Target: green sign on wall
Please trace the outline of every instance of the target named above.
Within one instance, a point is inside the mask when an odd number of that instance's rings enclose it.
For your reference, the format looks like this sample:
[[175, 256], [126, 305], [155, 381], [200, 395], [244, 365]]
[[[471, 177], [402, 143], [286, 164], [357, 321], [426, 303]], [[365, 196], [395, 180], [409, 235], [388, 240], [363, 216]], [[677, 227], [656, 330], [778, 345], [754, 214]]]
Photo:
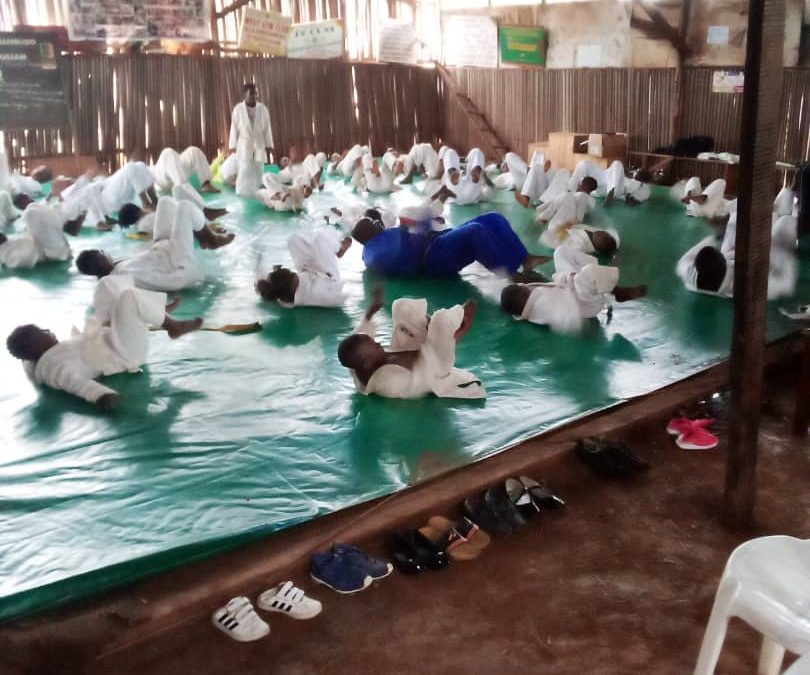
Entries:
[[545, 66], [546, 54], [546, 43], [547, 35], [545, 29], [541, 27], [500, 26], [499, 31], [500, 57], [502, 63], [511, 63], [541, 66]]

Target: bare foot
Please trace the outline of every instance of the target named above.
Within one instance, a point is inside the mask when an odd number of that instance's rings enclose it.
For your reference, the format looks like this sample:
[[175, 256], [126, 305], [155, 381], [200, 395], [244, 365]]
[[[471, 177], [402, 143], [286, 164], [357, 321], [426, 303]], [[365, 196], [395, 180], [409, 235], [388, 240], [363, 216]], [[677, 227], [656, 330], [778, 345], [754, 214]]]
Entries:
[[608, 207], [613, 204], [615, 198], [615, 194], [613, 189], [611, 189], [607, 194], [604, 199], [603, 205], [604, 207]]
[[708, 196], [704, 194], [699, 194], [701, 195], [694, 196], [693, 195], [692, 200], [697, 202], [697, 203], [702, 205], [706, 203], [708, 200]]
[[205, 216], [207, 221], [213, 221], [224, 216], [229, 212], [224, 208], [206, 207], [203, 210]]
[[99, 231], [106, 232], [112, 231], [113, 227], [113, 225], [106, 221], [101, 221], [97, 224], [97, 228]]
[[208, 250], [216, 249], [231, 243], [235, 237], [234, 233], [221, 234], [206, 227], [199, 231], [196, 235], [200, 243], [201, 248]]
[[518, 192], [514, 192], [515, 199], [519, 204], [525, 208], [529, 208], [530, 204], [529, 197]]
[[528, 271], [533, 269], [552, 260], [552, 256], [544, 256], [528, 255], [523, 262], [522, 266], [525, 271]]
[[181, 303], [182, 299], [178, 295], [178, 297], [173, 298], [171, 302], [166, 305], [165, 311], [168, 315], [173, 312], [178, 308]]
[[647, 293], [647, 285], [638, 285], [640, 286], [628, 287], [616, 287], [613, 291], [614, 296], [618, 302], [624, 302], [644, 297]]
[[200, 192], [205, 193], [219, 193], [220, 190], [214, 187], [210, 182], [211, 181], [207, 181], [201, 185]]
[[190, 320], [177, 320], [167, 316], [164, 321], [163, 326], [171, 339], [176, 339], [188, 333], [196, 331], [200, 329], [203, 322], [202, 318], [198, 318]]
[[340, 217], [342, 217], [343, 214], [341, 210], [340, 210], [336, 207], [332, 207], [330, 210], [331, 212]]
[[351, 237], [345, 237], [342, 242], [339, 250], [337, 253], [337, 257], [342, 257], [351, 245], [353, 241]]

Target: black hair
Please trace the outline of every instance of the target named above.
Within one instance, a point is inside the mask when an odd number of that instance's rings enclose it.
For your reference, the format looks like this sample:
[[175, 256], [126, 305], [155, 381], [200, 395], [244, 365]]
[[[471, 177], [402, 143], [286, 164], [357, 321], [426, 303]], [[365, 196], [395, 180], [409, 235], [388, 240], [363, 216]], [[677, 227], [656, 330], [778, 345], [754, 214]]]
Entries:
[[251, 82], [252, 83], [245, 83], [243, 86], [243, 94], [247, 93], [249, 91], [256, 91], [256, 84]]
[[345, 367], [352, 369], [356, 369], [358, 365], [362, 365], [358, 361], [358, 350], [371, 339], [369, 336], [361, 333], [356, 333], [342, 340], [338, 348], [338, 358], [340, 363]]
[[581, 184], [585, 184], [590, 187], [591, 185], [590, 190], [585, 191], [589, 193], [597, 189], [598, 185], [596, 179], [590, 176], [586, 176], [586, 177], [582, 179]]
[[527, 296], [525, 288], [522, 284], [510, 284], [503, 288], [500, 298], [501, 307], [505, 312], [514, 316], [521, 315], [525, 307]]
[[43, 184], [53, 180], [54, 177], [53, 172], [49, 167], [45, 166], [40, 166], [35, 169], [31, 174], [32, 178], [41, 184]]
[[83, 274], [97, 277], [101, 277], [107, 274], [106, 269], [102, 269], [100, 262], [104, 255], [103, 251], [95, 249], [81, 251], [76, 259], [76, 268]]
[[617, 243], [615, 237], [608, 232], [603, 230], [597, 230], [592, 233], [591, 237], [591, 241], [596, 252], [605, 255], [613, 255], [617, 249]]
[[364, 245], [374, 237], [384, 231], [385, 228], [382, 222], [373, 220], [368, 217], [363, 217], [357, 221], [352, 231], [352, 236], [360, 243]]
[[281, 267], [272, 271], [266, 279], [260, 279], [256, 285], [258, 291], [262, 297], [270, 301], [280, 301], [293, 304], [295, 295], [297, 274], [291, 270]]
[[143, 210], [137, 205], [133, 203], [126, 203], [120, 208], [118, 216], [120, 227], [128, 227], [136, 223], [140, 219], [143, 214]]
[[364, 216], [370, 218], [371, 220], [378, 221], [382, 222], [382, 216], [380, 211], [376, 208], [370, 208], [365, 211]]
[[697, 272], [696, 287], [701, 290], [716, 292], [720, 289], [726, 274], [727, 264], [726, 260], [722, 253], [716, 248], [712, 246], [705, 246], [698, 253], [695, 259], [695, 268]]
[[24, 193], [18, 193], [12, 197], [12, 202], [15, 207], [19, 210], [24, 210], [33, 200], [28, 194]]
[[36, 361], [40, 355], [32, 352], [31, 333], [42, 331], [39, 327], [33, 324], [27, 324], [15, 328], [8, 336], [6, 342], [7, 349], [12, 356], [21, 360], [32, 361]]
[[0, 232], [0, 245], [5, 244], [8, 239], [6, 235], [4, 233]]

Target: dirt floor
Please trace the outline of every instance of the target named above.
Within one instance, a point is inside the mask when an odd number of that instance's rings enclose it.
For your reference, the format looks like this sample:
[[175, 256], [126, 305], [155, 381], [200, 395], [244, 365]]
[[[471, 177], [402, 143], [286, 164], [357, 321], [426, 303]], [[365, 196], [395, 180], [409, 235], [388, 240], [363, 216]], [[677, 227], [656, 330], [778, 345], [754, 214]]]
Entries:
[[[788, 434], [791, 399], [779, 386], [767, 400], [761, 432], [757, 529], [736, 536], [723, 529], [719, 519], [724, 475], [725, 444], [710, 452], [688, 452], [677, 449], [660, 420], [626, 439], [654, 465], [648, 474], [627, 484], [598, 480], [571, 455], [544, 478], [564, 496], [570, 508], [535, 523], [507, 539], [495, 540], [480, 559], [411, 578], [396, 573], [355, 596], [342, 597], [304, 577], [294, 580], [324, 603], [323, 614], [310, 622], [298, 622], [276, 614], [270, 616], [271, 636], [252, 644], [233, 643], [201, 618], [149, 642], [89, 664], [71, 663], [70, 648], [49, 650], [41, 671], [88, 675], [205, 675], [235, 672], [241, 675], [355, 673], [443, 675], [517, 673], [581, 674], [688, 673], [693, 669], [718, 581], [730, 551], [748, 537], [779, 533], [810, 538], [810, 442], [792, 440]], [[760, 637], [744, 623], [733, 621], [717, 673], [755, 673]], [[726, 403], [722, 396], [703, 405], [719, 417], [716, 429], [724, 440]]]

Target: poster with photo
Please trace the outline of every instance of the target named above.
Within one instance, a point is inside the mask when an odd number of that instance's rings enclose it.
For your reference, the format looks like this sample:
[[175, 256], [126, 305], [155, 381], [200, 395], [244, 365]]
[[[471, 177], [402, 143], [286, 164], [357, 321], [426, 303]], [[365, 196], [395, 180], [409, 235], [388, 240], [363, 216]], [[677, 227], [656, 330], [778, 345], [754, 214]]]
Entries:
[[68, 26], [71, 40], [110, 40], [143, 41], [161, 39], [196, 42], [210, 40], [210, 0], [67, 0]]

